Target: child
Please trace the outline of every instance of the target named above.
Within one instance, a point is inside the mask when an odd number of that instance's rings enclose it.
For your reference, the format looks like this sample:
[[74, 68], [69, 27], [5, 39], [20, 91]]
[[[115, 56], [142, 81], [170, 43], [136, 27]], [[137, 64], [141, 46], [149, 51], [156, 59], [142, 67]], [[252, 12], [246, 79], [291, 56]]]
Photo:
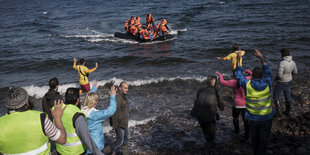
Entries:
[[[217, 57], [219, 60], [230, 60], [231, 58], [232, 62], [232, 71], [234, 71], [236, 69], [237, 59], [236, 60], [237, 56], [237, 53], [240, 52], [241, 52], [241, 56], [242, 56], [245, 54], [245, 51], [241, 50], [238, 50], [238, 44], [233, 44], [233, 51], [235, 51], [231, 53], [227, 56], [223, 58]], [[240, 62], [242, 67], [242, 57], [241, 57]]]
[[[113, 115], [116, 110], [116, 100], [115, 98], [116, 90], [114, 86], [113, 87], [112, 85], [110, 93], [109, 91], [110, 97], [110, 104], [108, 108], [104, 110], [98, 110], [95, 108], [98, 102], [98, 96], [96, 93], [92, 92], [87, 94], [83, 104], [82, 111], [85, 115], [87, 118], [87, 125], [91, 136], [94, 141], [100, 150], [103, 150], [104, 146], [104, 137], [102, 125], [103, 121]], [[91, 154], [90, 150], [87, 150], [87, 154]]]

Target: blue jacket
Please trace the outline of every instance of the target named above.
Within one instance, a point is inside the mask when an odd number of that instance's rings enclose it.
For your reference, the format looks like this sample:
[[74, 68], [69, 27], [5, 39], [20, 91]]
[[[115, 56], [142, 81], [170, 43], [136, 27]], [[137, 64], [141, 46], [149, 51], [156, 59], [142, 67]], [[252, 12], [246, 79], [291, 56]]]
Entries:
[[[86, 115], [87, 119], [87, 125], [91, 136], [94, 141], [100, 150], [103, 150], [104, 146], [104, 135], [102, 126], [103, 121], [110, 117], [115, 113], [116, 109], [116, 100], [115, 95], [111, 95], [110, 98], [110, 104], [108, 108], [104, 110], [98, 110], [95, 108], [90, 108], [92, 109], [86, 108], [82, 108], [83, 113]], [[91, 151], [87, 149], [87, 154], [91, 154]]]
[[[250, 83], [253, 88], [258, 91], [262, 91], [263, 90], [269, 85], [270, 92], [271, 92], [272, 84], [272, 73], [268, 65], [263, 65], [262, 69], [263, 69], [264, 74], [264, 78], [252, 78]], [[247, 93], [246, 95], [247, 89], [246, 91], [246, 86], [249, 81], [243, 74], [243, 70], [242, 66], [237, 66], [235, 71], [235, 75], [238, 81], [240, 86], [244, 89], [245, 95], [246, 97]], [[245, 118], [249, 120], [256, 121], [265, 121], [271, 119], [273, 119], [272, 118], [274, 114], [274, 109], [271, 114], [265, 115], [255, 115], [250, 113], [246, 110], [245, 114]]]

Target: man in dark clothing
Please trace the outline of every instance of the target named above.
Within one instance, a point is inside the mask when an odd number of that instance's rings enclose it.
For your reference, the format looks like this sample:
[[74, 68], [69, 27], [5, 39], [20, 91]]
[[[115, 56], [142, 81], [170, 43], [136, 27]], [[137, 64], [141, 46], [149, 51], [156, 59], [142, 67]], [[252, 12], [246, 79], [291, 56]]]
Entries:
[[130, 137], [128, 125], [129, 113], [129, 106], [128, 101], [126, 95], [128, 91], [128, 85], [125, 81], [121, 82], [119, 86], [119, 90], [116, 95], [117, 106], [116, 111], [112, 117], [110, 119], [110, 125], [112, 126], [116, 133], [116, 139], [112, 144], [105, 147], [103, 151], [105, 154], [109, 154], [116, 150], [119, 147], [121, 147], [122, 153], [123, 155], [127, 155], [128, 153], [128, 147], [129, 137]]
[[54, 101], [61, 100], [63, 100], [62, 97], [58, 91], [58, 87], [59, 83], [58, 79], [55, 77], [49, 81], [49, 86], [50, 88], [48, 92], [46, 93], [42, 99], [42, 104], [43, 112], [47, 113], [49, 118], [49, 119], [53, 121], [53, 118], [51, 114], [51, 110], [50, 110], [54, 105]]
[[222, 112], [224, 109], [224, 105], [218, 90], [215, 88], [216, 84], [216, 77], [214, 76], [209, 76], [207, 80], [208, 84], [208, 86], [201, 88], [198, 90], [196, 98], [194, 102], [194, 107], [192, 110], [191, 114], [198, 119], [198, 121], [203, 131], [206, 141], [206, 148], [205, 153], [207, 154], [211, 154], [215, 138], [216, 131], [216, 122], [217, 108], [218, 106]]

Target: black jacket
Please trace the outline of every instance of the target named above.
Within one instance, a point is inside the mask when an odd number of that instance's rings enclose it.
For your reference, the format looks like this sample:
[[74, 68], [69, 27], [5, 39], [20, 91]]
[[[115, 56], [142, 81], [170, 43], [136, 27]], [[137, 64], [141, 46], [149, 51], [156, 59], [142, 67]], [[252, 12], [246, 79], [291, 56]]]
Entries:
[[218, 107], [222, 110], [224, 109], [223, 102], [221, 96], [219, 92], [216, 88], [210, 86], [206, 86], [206, 87], [201, 88], [198, 90], [196, 98], [194, 102], [194, 106], [192, 110], [191, 114], [199, 120], [207, 122], [215, 121], [216, 119], [217, 107]]
[[59, 92], [56, 91], [52, 89], [50, 89], [44, 96], [42, 99], [42, 104], [43, 112], [47, 113], [49, 118], [52, 120], [53, 120], [53, 118], [51, 114], [51, 110], [50, 110], [54, 105], [54, 101], [57, 100], [63, 100], [63, 99]]
[[116, 111], [112, 117], [110, 119], [110, 125], [115, 129], [119, 127], [124, 128], [128, 128], [129, 112], [129, 104], [126, 95], [120, 92], [117, 92], [116, 96], [116, 100], [117, 104]]

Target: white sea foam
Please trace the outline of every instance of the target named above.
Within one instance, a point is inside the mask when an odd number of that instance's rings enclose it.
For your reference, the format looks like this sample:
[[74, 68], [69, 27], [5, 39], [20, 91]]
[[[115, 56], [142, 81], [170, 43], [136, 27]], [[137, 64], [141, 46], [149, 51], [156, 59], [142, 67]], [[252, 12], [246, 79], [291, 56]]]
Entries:
[[[129, 85], [136, 86], [140, 86], [149, 84], [153, 83], [157, 83], [161, 82], [165, 80], [169, 81], [173, 81], [177, 79], [186, 80], [196, 80], [200, 82], [204, 81], [208, 78], [206, 77], [181, 77], [177, 76], [179, 77], [165, 78], [159, 78], [143, 79], [133, 80], [135, 81], [126, 80], [126, 81]], [[22, 87], [26, 89], [30, 96], [33, 96], [37, 98], [42, 98], [48, 90], [49, 88], [49, 86], [36, 86], [30, 85], [32, 86], [28, 86]], [[114, 81], [115, 83], [113, 84], [118, 85], [125, 79], [120, 79], [115, 77], [110, 79], [105, 80], [101, 80], [97, 81], [98, 85], [99, 86], [103, 86], [107, 83]], [[78, 87], [80, 87], [79, 83], [67, 83], [69, 84], [64, 84], [59, 86], [58, 91], [62, 94], [64, 94], [65, 93], [67, 88], [72, 87], [80, 88]], [[91, 80], [90, 85], [91, 85], [95, 82]]]
[[[155, 115], [154, 117], [149, 118], [142, 120], [139, 121], [135, 120], [129, 120], [128, 125], [129, 127], [133, 127], [137, 125], [145, 124], [156, 119]], [[106, 133], [111, 131], [112, 129], [112, 127], [110, 126], [103, 126], [103, 132]]]

